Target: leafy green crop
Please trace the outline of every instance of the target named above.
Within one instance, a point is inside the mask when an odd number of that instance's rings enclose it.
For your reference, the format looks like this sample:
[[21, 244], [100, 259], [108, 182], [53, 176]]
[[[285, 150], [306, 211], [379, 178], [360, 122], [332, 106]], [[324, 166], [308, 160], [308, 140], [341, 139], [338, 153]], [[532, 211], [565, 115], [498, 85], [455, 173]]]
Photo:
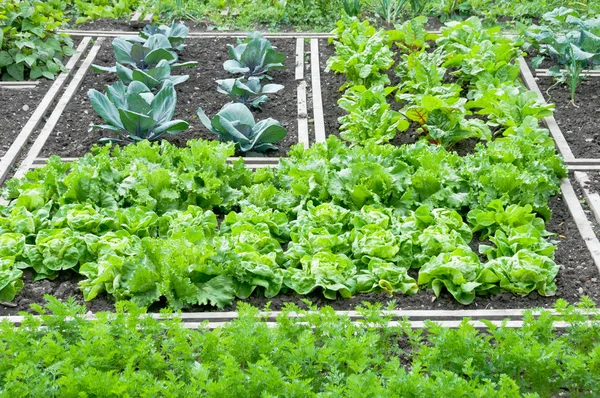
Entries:
[[246, 77], [271, 78], [266, 74], [271, 70], [284, 68], [285, 54], [277, 52], [268, 39], [266, 39], [258, 32], [248, 33], [248, 37], [242, 41], [238, 39], [238, 45], [234, 47], [233, 45], [228, 45], [231, 59], [226, 61], [223, 65], [224, 69], [229, 72], [235, 74], [242, 74]]
[[389, 78], [385, 73], [394, 63], [391, 50], [388, 45], [390, 39], [384, 30], [377, 31], [365, 21], [361, 23], [358, 18], [345, 17], [337, 23], [337, 28], [334, 32], [337, 36], [335, 43], [336, 55], [328, 59], [326, 70], [345, 74], [348, 81], [342, 85], [341, 90], [353, 85], [361, 85], [367, 88], [377, 85], [384, 86], [390, 83]]
[[386, 98], [393, 90], [393, 88], [384, 88], [380, 86], [373, 86], [368, 89], [363, 86], [353, 86], [349, 88], [338, 102], [340, 107], [349, 113], [339, 119], [341, 124], [340, 129], [340, 137], [350, 142], [361, 144], [369, 140], [373, 140], [378, 143], [384, 143], [393, 139], [396, 135], [398, 131], [404, 131], [409, 127], [409, 123], [399, 112], [391, 110]]
[[0, 3], [0, 80], [14, 80], [18, 81], [41, 78], [54, 79], [59, 72], [65, 71], [62, 61], [64, 56], [70, 56], [74, 54], [72, 41], [67, 35], [55, 33], [62, 24], [63, 14], [60, 10], [46, 9], [43, 2], [36, 0], [7, 0]]
[[118, 37], [113, 40], [112, 44], [117, 62], [117, 66], [107, 67], [96, 65], [91, 65], [95, 71], [111, 72], [113, 73], [117, 72], [117, 67], [120, 63], [122, 71], [127, 65], [136, 70], [140, 70], [146, 72], [163, 65], [166, 61], [171, 68], [190, 67], [197, 65], [197, 62], [193, 62], [177, 63], [178, 56], [173, 50], [173, 48], [168, 38], [161, 34], [156, 34], [144, 39], [140, 39], [143, 41], [138, 43], [137, 38], [126, 38]]
[[102, 142], [116, 142], [123, 141], [134, 142], [143, 140], [156, 141], [165, 133], [176, 134], [187, 129], [190, 124], [181, 120], [171, 120], [174, 114], [176, 103], [176, 94], [171, 81], [167, 80], [159, 91], [154, 95], [149, 88], [142, 83], [135, 81], [125, 87], [121, 81], [106, 87], [107, 95], [92, 89], [87, 93], [94, 109], [108, 124], [94, 127], [109, 130], [118, 134], [120, 138], [103, 138]]
[[146, 25], [140, 33], [141, 38], [147, 39], [156, 34], [160, 34], [167, 37], [173, 49], [181, 52], [185, 47], [184, 41], [189, 36], [189, 29], [184, 24], [173, 21], [171, 26], [163, 25]]
[[212, 123], [204, 113], [201, 108], [198, 108], [198, 116], [203, 125], [210, 131], [219, 136], [220, 140], [225, 141], [231, 141], [236, 143], [236, 148], [243, 152], [253, 151], [262, 152], [271, 149], [278, 149], [273, 144], [283, 139], [287, 134], [287, 130], [281, 126], [279, 122], [270, 118], [256, 122], [251, 112], [244, 104], [238, 103], [231, 103], [224, 106], [213, 118]]
[[[314, 398], [323, 396], [378, 397], [396, 396], [419, 397], [463, 396], [499, 398], [546, 396], [597, 396], [600, 392], [598, 311], [589, 298], [584, 297], [579, 305], [569, 305], [563, 300], [556, 301], [557, 317], [549, 311], [525, 311], [523, 327], [515, 328], [486, 321], [487, 329], [479, 330], [466, 319], [452, 329], [427, 320], [424, 329], [414, 329], [408, 320], [392, 326], [390, 315], [378, 306], [358, 306], [359, 320], [336, 314], [328, 307], [317, 309], [311, 305], [311, 312], [294, 305], [286, 306], [274, 325], [266, 323], [258, 308], [239, 304], [236, 319], [215, 330], [187, 329], [177, 314], [157, 320], [130, 303], [118, 303], [116, 313], [98, 313], [94, 322], [86, 321], [86, 308], [71, 301], [64, 303], [46, 295], [47, 305], [34, 307], [42, 316], [26, 315], [20, 327], [4, 321], [0, 326], [0, 348], [5, 356], [0, 367], [0, 396], [43, 396], [110, 395], [187, 397], [198, 395], [209, 397], [236, 396], [298, 396]], [[570, 322], [564, 333], [555, 333], [558, 322]]]
[[256, 77], [251, 77], [247, 79], [242, 78], [218, 80], [216, 81], [218, 86], [217, 91], [227, 95], [235, 101], [254, 108], [260, 109], [261, 105], [268, 100], [267, 94], [271, 94], [276, 93], [284, 88], [284, 86], [279, 84], [267, 84], [261, 87], [261, 80]]
[[[567, 83], [571, 92], [571, 100], [573, 104], [577, 87], [584, 78], [582, 72], [585, 67], [592, 68], [600, 63], [600, 18], [582, 19], [577, 11], [568, 8], [560, 7], [543, 15], [541, 26], [533, 25], [525, 33], [525, 37], [528, 42], [527, 48], [533, 47], [539, 52], [532, 63], [536, 68], [545, 58], [549, 57], [557, 64], [550, 68], [550, 72], [556, 79], [558, 83]], [[567, 68], [562, 72], [561, 67]]]

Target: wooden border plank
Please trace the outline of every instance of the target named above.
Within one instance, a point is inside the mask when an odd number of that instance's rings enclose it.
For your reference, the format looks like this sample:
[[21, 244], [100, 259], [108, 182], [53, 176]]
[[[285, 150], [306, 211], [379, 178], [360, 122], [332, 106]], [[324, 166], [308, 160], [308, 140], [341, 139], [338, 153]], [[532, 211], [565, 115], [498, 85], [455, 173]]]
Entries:
[[[129, 36], [137, 36], [139, 32], [125, 31], [116, 31], [92, 30], [88, 31], [82, 30], [74, 30], [64, 29], [57, 32], [75, 36], [87, 36], [106, 37]], [[261, 32], [265, 38], [333, 38], [333, 34], [318, 32]], [[209, 31], [205, 32], [190, 32], [188, 36], [190, 38], [210, 38], [247, 37], [248, 32], [216, 32]]]
[[600, 272], [600, 242], [595, 234], [591, 225], [568, 178], [562, 180], [561, 189], [562, 193], [570, 213], [576, 224], [581, 236], [586, 244], [587, 247], [597, 268]]
[[596, 192], [592, 192], [588, 189], [588, 185], [590, 181], [589, 177], [587, 173], [577, 171], [573, 173], [576, 180], [580, 185], [583, 191], [585, 199], [597, 222], [600, 223], [600, 194]]
[[304, 80], [304, 57], [305, 53], [304, 38], [297, 38], [296, 47], [296, 54], [295, 77], [296, 80]]
[[134, 14], [132, 16], [130, 20], [130, 23], [134, 24], [138, 24], [142, 16], [141, 12], [138, 10], [136, 10]]
[[11, 90], [19, 90], [30, 89], [34, 89], [38, 86], [37, 85], [33, 85], [23, 84], [21, 85], [17, 85], [0, 87], [0, 89]]
[[34, 80], [30, 81], [18, 81], [20, 82], [14, 81], [0, 82], [0, 88], [4, 88], [13, 86], [32, 85], [39, 85], [40, 81], [38, 80]]
[[151, 12], [145, 15], [144, 16], [143, 21], [142, 19], [142, 24], [152, 24], [153, 19], [154, 17], [154, 13]]
[[[573, 161], [575, 158], [564, 136], [554, 117], [550, 116], [543, 119], [543, 122], [550, 131], [550, 133], [553, 138], [560, 153], [566, 161]], [[547, 103], [537, 84], [527, 63], [522, 56], [517, 59], [519, 60], [521, 76], [527, 88], [533, 91], [537, 94], [540, 101], [545, 104]]]
[[314, 127], [315, 142], [325, 142], [326, 138], [324, 120], [324, 115], [322, 101], [319, 54], [319, 46], [318, 39], [311, 39], [311, 48], [310, 52], [311, 56], [312, 98], [313, 109]]
[[75, 93], [80, 86], [91, 64], [94, 60], [105, 38], [98, 38], [75, 75], [63, 94], [47, 121], [42, 130], [34, 142], [27, 155], [15, 173], [15, 178], [21, 178], [30, 169], [59, 120], [64, 110]]
[[298, 108], [298, 131], [299, 143], [303, 143], [305, 148], [309, 148], [308, 114], [307, 107], [307, 96], [306, 91], [307, 85], [305, 81], [303, 81], [297, 86]]
[[599, 171], [600, 169], [600, 165], [591, 165], [587, 164], [577, 165], [571, 165], [567, 163], [568, 170], [571, 171]]
[[28, 121], [7, 151], [0, 162], [0, 185], [4, 182], [12, 166], [21, 152], [26, 143], [33, 131], [37, 128], [46, 112], [53, 102], [57, 94], [61, 90], [72, 70], [76, 65], [92, 38], [88, 36], [83, 39], [78, 46], [74, 55], [69, 60], [65, 66], [67, 71], [60, 74], [56, 79]]

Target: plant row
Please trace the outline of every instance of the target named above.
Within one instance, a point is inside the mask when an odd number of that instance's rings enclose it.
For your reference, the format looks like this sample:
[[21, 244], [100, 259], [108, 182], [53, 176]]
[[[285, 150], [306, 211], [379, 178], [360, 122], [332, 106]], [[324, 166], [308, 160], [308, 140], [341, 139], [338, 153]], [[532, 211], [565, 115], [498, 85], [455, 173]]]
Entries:
[[[21, 326], [17, 327], [6, 321], [0, 325], [0, 397], [145, 396], [187, 397], [200, 395], [208, 397], [242, 396], [317, 397], [429, 397], [454, 396], [510, 398], [569, 396], [593, 397], [600, 395], [600, 333], [598, 312], [588, 300], [578, 307], [569, 306], [563, 301], [557, 303], [558, 317], [545, 310], [538, 316], [526, 313], [523, 328], [515, 329], [490, 324], [486, 332], [479, 331], [464, 320], [456, 329], [445, 328], [428, 321], [424, 330], [413, 329], [409, 321], [402, 321], [399, 326], [389, 326], [390, 317], [377, 307], [356, 309], [365, 319], [354, 323], [328, 308], [310, 313], [294, 306], [286, 307], [273, 328], [264, 322], [256, 308], [242, 305], [235, 320], [214, 331], [186, 329], [179, 319], [159, 321], [141, 314], [140, 310], [131, 305], [122, 305], [117, 313], [98, 313], [94, 322], [86, 321], [86, 308], [47, 297], [50, 302], [44, 307], [36, 307], [43, 315], [39, 319], [27, 314]], [[555, 321], [569, 321], [573, 325], [564, 333], [555, 333]], [[592, 312], [592, 322], [577, 313], [582, 310]]]
[[[157, 141], [165, 134], [177, 134], [188, 129], [190, 123], [180, 120], [172, 120], [177, 100], [174, 86], [188, 81], [189, 75], [171, 75], [172, 69], [197, 66], [197, 62], [178, 63], [178, 52], [185, 48], [183, 43], [189, 32], [183, 24], [173, 23], [170, 27], [163, 25], [157, 27], [149, 25], [137, 36], [115, 38], [112, 43], [116, 59], [116, 65], [108, 67], [93, 65], [95, 71], [116, 73], [120, 80], [110, 86], [106, 86], [106, 95], [92, 89], [87, 93], [94, 109], [108, 124], [93, 126], [117, 133], [120, 138], [104, 138], [100, 142], [138, 142], [142, 140]], [[269, 41], [256, 32], [249, 35], [247, 39], [239, 42], [236, 47], [230, 45], [230, 59], [224, 63], [224, 69], [231, 73], [244, 75], [234, 79], [217, 80], [218, 91], [227, 95], [234, 101], [227, 104], [219, 111], [211, 122], [202, 110], [198, 108], [198, 115], [204, 126], [221, 140], [234, 142], [239, 152], [254, 151], [264, 152], [269, 149], [278, 149], [272, 144], [286, 137], [287, 131], [277, 121], [270, 118], [257, 122], [247, 105], [258, 109], [268, 99], [267, 95], [277, 92], [284, 87], [276, 84], [261, 85], [262, 79], [271, 79], [267, 74], [270, 70], [282, 68], [285, 55], [276, 51]]]
[[[174, 308], [209, 302], [220, 307], [257, 290], [269, 297], [288, 290], [306, 294], [317, 289], [330, 298], [371, 291], [415, 293], [416, 285], [431, 286], [438, 295], [445, 288], [462, 303], [472, 302], [476, 294], [488, 294], [502, 289], [525, 295], [534, 290], [549, 295], [555, 291], [553, 280], [559, 268], [551, 259], [554, 247], [545, 241], [544, 221], [535, 214], [549, 215], [548, 198], [556, 193], [565, 171], [551, 144], [547, 131], [539, 128], [531, 116], [517, 133], [477, 147], [474, 154], [462, 157], [425, 142], [403, 147], [373, 144], [350, 148], [334, 137], [307, 150], [298, 145], [277, 169], [248, 170], [241, 160], [227, 164], [234, 147], [214, 142], [190, 141], [186, 149], [144, 142], [118, 149], [101, 148], [70, 165], [55, 158], [44, 168], [30, 171], [22, 180], [10, 180], [4, 193], [11, 205], [1, 209], [0, 228], [2, 244], [3, 297], [9, 301], [21, 287], [21, 269], [33, 268], [38, 278], [55, 277], [61, 270], [72, 269], [87, 277], [81, 284], [88, 299], [103, 291], [146, 305], [164, 296]], [[474, 231], [482, 231], [493, 243], [484, 251], [490, 262], [483, 264], [469, 246]], [[406, 274], [410, 267], [421, 269], [417, 282]]]

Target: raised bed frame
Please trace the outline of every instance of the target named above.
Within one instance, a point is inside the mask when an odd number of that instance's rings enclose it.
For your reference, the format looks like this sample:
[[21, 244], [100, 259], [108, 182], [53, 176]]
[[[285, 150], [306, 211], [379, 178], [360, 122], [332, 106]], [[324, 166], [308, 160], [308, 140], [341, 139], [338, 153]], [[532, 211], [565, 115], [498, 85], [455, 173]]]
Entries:
[[[308, 147], [311, 142], [324, 142], [326, 135], [323, 114], [319, 57], [319, 39], [330, 38], [331, 34], [309, 33], [269, 33], [264, 36], [268, 38], [288, 38], [297, 40], [295, 77], [297, 82], [299, 142]], [[75, 93], [93, 60], [103, 39], [108, 37], [137, 35], [137, 32], [83, 31], [66, 30], [61, 32], [74, 36], [85, 36], [76, 54], [66, 66], [69, 71], [73, 68], [93, 36], [97, 40], [56, 106], [43, 129], [14, 176], [20, 177], [29, 169], [45, 166], [47, 159], [38, 157], [43, 146], [71, 97]], [[410, 322], [413, 328], [424, 328], [427, 320], [435, 321], [443, 326], [454, 328], [458, 327], [464, 318], [469, 318], [472, 325], [482, 330], [489, 326], [481, 320], [488, 320], [494, 325], [504, 324], [509, 327], [522, 327], [524, 309], [482, 310], [446, 310], [406, 311], [402, 310], [387, 312], [394, 317], [390, 324], [400, 324], [406, 320]], [[562, 183], [561, 190], [569, 210], [590, 252], [596, 266], [600, 272], [600, 243], [577, 197], [569, 180], [565, 179]], [[39, 124], [51, 101], [56, 95], [64, 83], [69, 73], [59, 75], [59, 77], [48, 93], [42, 102], [23, 130], [28, 133], [21, 133], [7, 154], [0, 163], [0, 184], [2, 183], [15, 159], [31, 133]], [[555, 141], [560, 153], [564, 158], [569, 170], [600, 170], [600, 159], [575, 159], [561, 131], [553, 117], [548, 117], [543, 120]], [[237, 317], [236, 312], [207, 312], [203, 313], [184, 313], [180, 315], [185, 327], [193, 328], [201, 327], [211, 329], [221, 326]], [[314, 130], [313, 140], [309, 140], [309, 113], [307, 97], [307, 84], [304, 71], [306, 55], [310, 55], [310, 73]], [[522, 79], [528, 88], [536, 92], [542, 101], [545, 101], [525, 60], [519, 57]], [[190, 38], [246, 37], [246, 32], [190, 32]], [[279, 158], [245, 158], [248, 167], [254, 168], [278, 166]], [[274, 320], [280, 312], [271, 312], [264, 315], [265, 322], [270, 326], [275, 326]], [[589, 205], [600, 220], [600, 196]], [[359, 314], [353, 311], [335, 311], [341, 315], [347, 315], [353, 320], [359, 320]], [[6, 319], [18, 325], [24, 318], [17, 316], [0, 317], [0, 321]], [[556, 322], [554, 326], [558, 329], [566, 329], [570, 325], [565, 322]], [[305, 38], [310, 40], [309, 52], [305, 48]], [[77, 158], [64, 158], [65, 162], [74, 162]], [[164, 315], [150, 314], [155, 318], [164, 319]], [[96, 319], [92, 314], [86, 318], [90, 320]], [[14, 154], [14, 146], [20, 149]], [[576, 178], [581, 179], [581, 174], [576, 174]]]

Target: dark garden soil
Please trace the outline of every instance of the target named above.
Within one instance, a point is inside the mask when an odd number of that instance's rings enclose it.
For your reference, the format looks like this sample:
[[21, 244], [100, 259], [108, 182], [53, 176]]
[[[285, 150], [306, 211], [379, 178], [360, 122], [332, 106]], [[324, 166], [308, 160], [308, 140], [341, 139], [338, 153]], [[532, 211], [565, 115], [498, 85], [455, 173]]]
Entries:
[[319, 42], [320, 58], [319, 56], [320, 65], [322, 97], [324, 116], [325, 129], [326, 135], [334, 135], [339, 136], [339, 125], [338, 118], [348, 114], [338, 106], [337, 101], [341, 98], [342, 93], [339, 89], [346, 81], [345, 74], [336, 74], [332, 71], [327, 72], [325, 71], [328, 59], [335, 55], [335, 48], [333, 44], [328, 44], [328, 39], [321, 39]]
[[593, 172], [587, 171], [589, 172], [586, 172], [589, 178], [589, 181], [588, 186], [590, 191], [594, 193], [600, 193], [600, 173], [598, 172]]
[[128, 20], [102, 19], [97, 20], [89, 21], [79, 24], [71, 23], [70, 28], [75, 30], [98, 31], [132, 31], [134, 32], [139, 31], [139, 28], [132, 26]]
[[600, 77], [591, 77], [583, 81], [577, 89], [575, 99], [575, 105], [570, 103], [570, 88], [566, 85], [559, 85], [553, 88], [547, 94], [546, 90], [554, 84], [553, 77], [540, 77], [537, 81], [540, 89], [548, 102], [555, 104], [554, 116], [573, 153], [576, 158], [600, 158], [600, 128], [595, 118], [600, 110]]
[[0, 157], [4, 155], [8, 149], [27, 122], [47, 92], [53, 81], [41, 79], [39, 83], [34, 89], [14, 89], [0, 88], [0, 102], [2, 105], [0, 111]]
[[[233, 77], [224, 70], [222, 65], [228, 58], [227, 43], [235, 44], [235, 39], [186, 39], [186, 47], [181, 53], [179, 58], [181, 62], [198, 61], [198, 66], [175, 73], [189, 74], [189, 80], [176, 86], [177, 104], [174, 119], [182, 119], [190, 122], [190, 128], [185, 132], [175, 135], [164, 135], [164, 139], [183, 148], [188, 140], [201, 138], [214, 141], [217, 137], [201, 125], [196, 114], [199, 106], [211, 118], [230, 100], [227, 96], [217, 92], [215, 80]], [[110, 132], [99, 130], [88, 131], [92, 124], [104, 124], [103, 120], [94, 112], [87, 96], [88, 89], [104, 90], [104, 85], [111, 84], [116, 81], [116, 75], [108, 73], [97, 73], [90, 69], [81, 86], [65, 110], [59, 122], [42, 150], [42, 156], [58, 155], [62, 157], [79, 157], [86, 153], [101, 137], [115, 137]], [[298, 143], [297, 122], [297, 96], [294, 72], [295, 62], [295, 39], [274, 39], [270, 41], [278, 50], [286, 54], [285, 69], [275, 70], [269, 73], [273, 78], [272, 82], [286, 86], [279, 93], [271, 95], [269, 101], [263, 105], [262, 110], [253, 111], [256, 121], [272, 117], [288, 130], [288, 134], [283, 140], [276, 144], [280, 150], [267, 151], [266, 156], [285, 156], [291, 146]], [[115, 61], [111, 44], [107, 41], [102, 47], [94, 63], [105, 66], [114, 65]], [[261, 156], [254, 153], [250, 156]]]
[[[228, 311], [234, 310], [239, 302], [245, 302], [261, 308], [270, 302], [270, 309], [279, 310], [288, 302], [305, 307], [301, 300], [306, 299], [319, 306], [331, 306], [337, 310], [351, 309], [364, 302], [374, 303], [379, 302], [385, 304], [394, 300], [400, 309], [491, 309], [551, 307], [557, 298], [562, 298], [570, 302], [576, 302], [584, 295], [591, 297], [596, 303], [600, 303], [600, 275], [575, 225], [561, 196], [557, 196], [550, 201], [550, 205], [553, 210], [553, 217], [546, 229], [555, 233], [558, 246], [556, 253], [556, 262], [562, 265], [556, 279], [557, 295], [553, 297], [542, 297], [535, 292], [523, 298], [506, 292], [489, 297], [479, 297], [470, 305], [464, 306], [456, 302], [449, 294], [444, 293], [437, 299], [431, 290], [422, 290], [417, 294], [412, 296], [379, 294], [374, 293], [358, 295], [352, 298], [333, 301], [325, 299], [318, 293], [302, 296], [291, 294], [286, 294], [270, 299], [259, 297], [259, 291], [246, 300], [238, 300], [223, 310]], [[83, 298], [77, 287], [77, 282], [83, 278], [72, 272], [64, 272], [56, 280], [31, 282], [31, 274], [27, 273], [24, 278], [25, 287], [10, 305], [0, 305], [0, 315], [13, 315], [21, 311], [28, 310], [31, 303], [44, 303], [43, 295], [52, 294], [63, 300], [73, 297], [78, 302], [84, 304]], [[90, 311], [110, 310], [114, 308], [112, 299], [105, 294], [85, 304]], [[216, 311], [216, 308], [208, 306], [196, 306], [186, 311]], [[162, 305], [158, 304], [150, 309], [157, 312]]]
[[[596, 235], [600, 237], [600, 225], [596, 219], [586, 199], [582, 188], [580, 183], [574, 178], [574, 173], [570, 172], [569, 176], [571, 184], [592, 227]], [[590, 172], [588, 170], [587, 174], [590, 180], [586, 187], [591, 194], [596, 193], [600, 193], [600, 176], [598, 173]]]

